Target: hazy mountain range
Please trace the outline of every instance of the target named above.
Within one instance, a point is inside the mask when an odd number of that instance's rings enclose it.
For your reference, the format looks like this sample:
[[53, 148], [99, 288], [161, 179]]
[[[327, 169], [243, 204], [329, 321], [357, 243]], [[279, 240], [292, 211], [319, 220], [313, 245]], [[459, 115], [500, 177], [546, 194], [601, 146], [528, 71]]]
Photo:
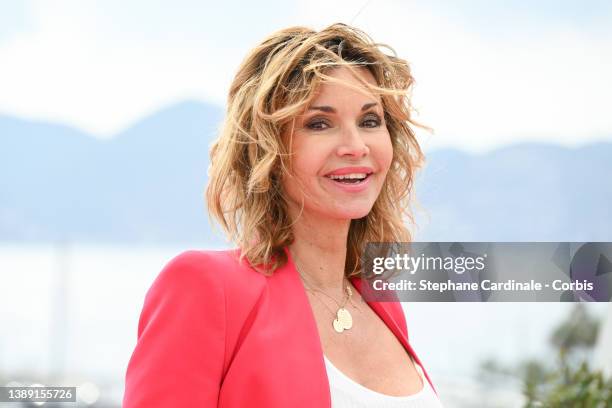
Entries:
[[[188, 101], [162, 110], [142, 120], [109, 140], [101, 140], [69, 127], [51, 123], [28, 121], [0, 114], [0, 240], [22, 242], [67, 240], [84, 242], [165, 243], [194, 241], [216, 244], [223, 242], [218, 228], [212, 233], [208, 220], [203, 195], [208, 164], [208, 149], [223, 114], [218, 106]], [[417, 241], [612, 241], [612, 143], [597, 143], [574, 149], [542, 144], [520, 144], [477, 155], [449, 149], [428, 152], [426, 166], [419, 177], [416, 190], [419, 203]]]

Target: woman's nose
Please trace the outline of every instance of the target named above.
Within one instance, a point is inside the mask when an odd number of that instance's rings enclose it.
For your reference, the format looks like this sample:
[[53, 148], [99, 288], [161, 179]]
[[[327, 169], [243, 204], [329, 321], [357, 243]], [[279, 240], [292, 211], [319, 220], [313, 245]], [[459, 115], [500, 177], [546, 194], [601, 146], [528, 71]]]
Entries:
[[340, 141], [337, 148], [337, 154], [340, 156], [348, 155], [358, 157], [365, 157], [369, 152], [369, 148], [360, 132], [359, 128], [353, 125], [344, 128], [341, 133]]

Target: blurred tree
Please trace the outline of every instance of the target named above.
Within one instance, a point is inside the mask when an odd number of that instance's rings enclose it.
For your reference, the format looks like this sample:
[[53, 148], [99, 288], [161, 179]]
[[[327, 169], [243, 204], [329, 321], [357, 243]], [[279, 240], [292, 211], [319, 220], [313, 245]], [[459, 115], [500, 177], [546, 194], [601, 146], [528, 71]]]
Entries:
[[600, 371], [594, 371], [589, 368], [587, 360], [596, 342], [600, 323], [587, 310], [583, 304], [577, 302], [566, 320], [561, 323], [553, 332], [550, 338], [551, 343], [558, 353], [557, 366], [551, 369], [547, 369], [541, 364], [537, 362], [530, 362], [522, 374], [524, 384], [523, 391], [527, 399], [525, 407], [565, 407], [588, 408], [604, 408], [612, 406], [612, 379], [605, 379]]
[[582, 303], [577, 303], [572, 310], [568, 319], [560, 324], [553, 332], [550, 340], [553, 346], [559, 350], [574, 351], [581, 349], [592, 349], [595, 344], [599, 330], [599, 321], [589, 314]]
[[534, 359], [523, 361], [515, 368], [504, 367], [492, 359], [486, 360], [481, 364], [481, 376], [489, 381], [498, 382], [508, 378], [518, 376], [522, 379], [525, 408], [546, 407], [601, 408], [612, 407], [612, 378], [606, 379], [600, 371], [594, 371], [589, 368], [587, 360], [596, 342], [599, 331], [600, 322], [589, 313], [583, 304], [577, 303], [566, 320], [562, 322], [553, 331], [550, 337], [550, 342], [557, 352], [557, 360], [553, 366], [542, 361]]

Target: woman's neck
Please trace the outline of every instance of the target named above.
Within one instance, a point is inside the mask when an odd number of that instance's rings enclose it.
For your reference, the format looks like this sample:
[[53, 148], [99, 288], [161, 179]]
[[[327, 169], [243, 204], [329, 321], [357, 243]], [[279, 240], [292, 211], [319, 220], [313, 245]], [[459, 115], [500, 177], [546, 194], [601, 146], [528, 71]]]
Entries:
[[347, 238], [351, 220], [332, 219], [313, 216], [303, 212], [293, 227], [295, 240], [289, 247], [293, 259], [302, 275], [306, 276], [307, 282], [319, 290], [342, 290], [347, 250]]

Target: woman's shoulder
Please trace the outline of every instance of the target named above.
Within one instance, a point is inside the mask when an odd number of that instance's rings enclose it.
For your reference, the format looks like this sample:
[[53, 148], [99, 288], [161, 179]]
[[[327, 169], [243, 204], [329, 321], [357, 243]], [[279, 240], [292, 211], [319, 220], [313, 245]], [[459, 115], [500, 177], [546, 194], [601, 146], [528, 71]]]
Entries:
[[164, 288], [165, 291], [175, 289], [184, 293], [196, 291], [200, 293], [204, 291], [219, 290], [223, 292], [230, 291], [240, 291], [241, 287], [250, 287], [263, 285], [265, 277], [250, 266], [247, 260], [239, 261], [240, 249], [211, 250], [189, 249], [177, 254], [167, 262], [157, 277], [152, 287], [159, 288]]
[[204, 269], [217, 266], [226, 267], [237, 261], [236, 255], [239, 255], [239, 249], [227, 249], [223, 250], [203, 249], [188, 249], [180, 252], [171, 258], [167, 265], [178, 266], [192, 270], [195, 269]]
[[[251, 284], [252, 296], [238, 296], [247, 291], [229, 282], [241, 280], [227, 276], [244, 274], [242, 281], [250, 283], [250, 274], [244, 272], [233, 256], [232, 251], [186, 250], [174, 256], [164, 265], [146, 294], [138, 325], [138, 341], [127, 368], [124, 403], [125, 407], [164, 406], [189, 406], [194, 404], [201, 406], [216, 406], [217, 398], [215, 390], [229, 364], [229, 351], [234, 349], [236, 334], [241, 328], [261, 286]], [[183, 403], [172, 404], [171, 400]]]

